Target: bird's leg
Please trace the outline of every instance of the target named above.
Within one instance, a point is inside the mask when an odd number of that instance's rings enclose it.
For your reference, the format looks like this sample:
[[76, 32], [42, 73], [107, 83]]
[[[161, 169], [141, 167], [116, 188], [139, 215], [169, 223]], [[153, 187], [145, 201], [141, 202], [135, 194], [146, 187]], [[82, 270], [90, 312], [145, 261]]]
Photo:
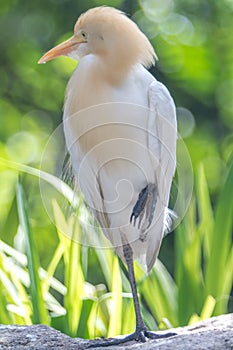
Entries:
[[142, 342], [146, 342], [147, 339], [157, 339], [170, 337], [176, 335], [176, 333], [169, 333], [159, 334], [148, 330], [142, 318], [138, 296], [135, 277], [133, 261], [133, 252], [131, 247], [128, 243], [123, 245], [123, 251], [126, 262], [128, 268], [129, 280], [132, 292], [134, 304], [136, 319], [136, 327], [135, 332], [124, 337], [114, 338], [99, 340], [94, 340], [92, 344], [88, 345], [88, 348], [101, 346], [119, 345], [134, 340]]
[[130, 284], [133, 296], [134, 305], [136, 318], [136, 329], [134, 333], [126, 337], [131, 337], [129, 338], [139, 341], [144, 342], [148, 339], [146, 338], [153, 339], [165, 338], [170, 337], [175, 335], [177, 334], [170, 332], [171, 333], [159, 334], [149, 331], [144, 322], [142, 318], [138, 296], [137, 291], [133, 261], [133, 252], [131, 247], [130, 244], [125, 244], [123, 247], [124, 257], [125, 257], [128, 270]]
[[136, 283], [134, 270], [133, 259], [133, 252], [131, 247], [128, 243], [123, 246], [123, 251], [126, 262], [128, 269], [129, 280], [132, 292], [134, 305], [136, 320], [136, 328], [135, 332], [138, 337], [137, 341], [138, 340], [145, 342], [146, 340], [142, 332], [142, 331], [146, 330], [146, 327], [142, 318], [138, 296]]

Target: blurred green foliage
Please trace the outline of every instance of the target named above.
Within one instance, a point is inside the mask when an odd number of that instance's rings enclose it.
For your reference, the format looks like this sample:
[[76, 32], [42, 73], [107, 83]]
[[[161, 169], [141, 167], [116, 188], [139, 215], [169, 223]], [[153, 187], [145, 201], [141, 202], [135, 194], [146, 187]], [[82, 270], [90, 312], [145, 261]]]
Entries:
[[[38, 60], [44, 52], [71, 34], [77, 17], [84, 11], [94, 6], [105, 5], [116, 6], [129, 14], [147, 35], [153, 44], [159, 59], [155, 67], [151, 68], [151, 72], [168, 87], [177, 105], [179, 131], [188, 148], [192, 162], [195, 177], [200, 178], [200, 164], [203, 164], [203, 170], [206, 177], [213, 216], [228, 172], [233, 150], [233, 80], [233, 0], [190, 0], [186, 1], [180, 0], [114, 0], [110, 1], [92, 0], [83, 1], [63, 0], [30, 1], [14, 0], [1, 0], [0, 9], [0, 48], [0, 157], [39, 168], [43, 151], [53, 131], [61, 122], [65, 86], [77, 63], [68, 58], [60, 58], [42, 66], [37, 65]], [[25, 173], [22, 179], [26, 193], [31, 228], [42, 267], [47, 269], [60, 242], [55, 226], [51, 222], [41, 200], [38, 178]], [[0, 238], [23, 253], [26, 253], [26, 242], [19, 228], [15, 188], [18, 176], [17, 171], [0, 162]], [[97, 260], [97, 253], [90, 249], [88, 261], [89, 267], [84, 270], [85, 281], [90, 281], [93, 285], [104, 282], [111, 288], [101, 266], [101, 259]], [[160, 257], [173, 276], [175, 264], [180, 264], [180, 255], [175, 259], [173, 253], [174, 236], [170, 235], [164, 241]], [[201, 213], [195, 211], [196, 201], [203, 201], [203, 197], [197, 195], [201, 185], [196, 185], [190, 214], [177, 233], [179, 242], [188, 230], [187, 226], [199, 223]], [[200, 315], [205, 299], [194, 311], [192, 305], [188, 318], [180, 308], [180, 318], [173, 318], [174, 324], [187, 322], [196, 310]], [[63, 282], [64, 262], [60, 261], [54, 272], [56, 277]], [[56, 158], [46, 159], [52, 172], [56, 173]], [[232, 197], [227, 197], [226, 190], [224, 194], [225, 212], [232, 202]], [[5, 322], [23, 322], [20, 318], [11, 319], [6, 317]], [[221, 269], [228, 269], [228, 265], [218, 266], [218, 273], [222, 274]], [[53, 148], [55, 155], [59, 140], [54, 140]], [[212, 218], [205, 218], [207, 227], [211, 226]], [[57, 294], [53, 294], [62, 302], [61, 291]], [[93, 298], [102, 293], [94, 289]], [[26, 299], [26, 292], [21, 289], [22, 299]], [[227, 309], [232, 311], [233, 307], [231, 299]], [[69, 294], [65, 302], [67, 308], [70, 299]], [[159, 315], [157, 311], [151, 314], [155, 317]], [[77, 334], [73, 331], [71, 326], [69, 334]], [[114, 265], [116, 276], [118, 266]], [[180, 280], [180, 288], [185, 288]], [[206, 290], [205, 298], [210, 295]], [[80, 317], [88, 318], [83, 313]], [[87, 303], [87, 309], [92, 307]], [[192, 234], [188, 239], [193, 240]], [[30, 318], [25, 318], [28, 323]]]

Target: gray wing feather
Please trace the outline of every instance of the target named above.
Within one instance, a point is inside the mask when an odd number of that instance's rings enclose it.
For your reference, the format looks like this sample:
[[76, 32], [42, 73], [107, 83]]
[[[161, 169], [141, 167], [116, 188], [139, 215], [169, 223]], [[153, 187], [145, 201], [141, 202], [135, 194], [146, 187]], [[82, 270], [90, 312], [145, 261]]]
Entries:
[[157, 212], [163, 212], [160, 229], [157, 224], [156, 230], [160, 230], [160, 232], [153, 232], [153, 233], [148, 240], [148, 247], [146, 257], [148, 272], [152, 267], [156, 259], [163, 236], [167, 225], [166, 218], [167, 209], [169, 198], [171, 185], [176, 166], [176, 150], [177, 128], [176, 112], [173, 100], [167, 88], [161, 83], [155, 80], [150, 86], [149, 91], [149, 107], [148, 130], [148, 148], [154, 168], [155, 175], [155, 179], [158, 189], [158, 195], [159, 199], [157, 203]]

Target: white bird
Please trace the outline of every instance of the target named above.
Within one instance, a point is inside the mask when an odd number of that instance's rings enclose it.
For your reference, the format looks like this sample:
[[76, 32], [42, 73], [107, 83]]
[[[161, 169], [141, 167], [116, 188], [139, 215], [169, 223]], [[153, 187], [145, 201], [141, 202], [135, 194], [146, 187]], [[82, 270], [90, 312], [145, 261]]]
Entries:
[[177, 134], [176, 115], [174, 103], [166, 87], [155, 79], [146, 69], [154, 63], [156, 55], [151, 44], [135, 23], [119, 10], [108, 7], [98, 7], [89, 10], [80, 16], [74, 27], [74, 35], [68, 40], [48, 51], [38, 62], [43, 63], [61, 55], [69, 56], [80, 61], [67, 86], [63, 120], [66, 143], [71, 159], [73, 170], [79, 186], [88, 205], [92, 210], [104, 232], [123, 261], [127, 264], [134, 302], [136, 318], [136, 329], [134, 333], [123, 338], [110, 340], [101, 345], [117, 344], [133, 339], [144, 341], [148, 338], [168, 337], [175, 333], [168, 333], [161, 335], [148, 331], [141, 315], [136, 286], [133, 263], [133, 259], [139, 259], [150, 271], [157, 257], [162, 239], [170, 221], [168, 207], [171, 184], [176, 165], [176, 140]]

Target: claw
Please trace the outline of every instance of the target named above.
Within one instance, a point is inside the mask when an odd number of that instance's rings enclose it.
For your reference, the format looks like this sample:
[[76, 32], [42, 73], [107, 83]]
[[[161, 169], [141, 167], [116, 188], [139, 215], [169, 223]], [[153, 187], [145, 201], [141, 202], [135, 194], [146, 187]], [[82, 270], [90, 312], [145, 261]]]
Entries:
[[177, 335], [177, 333], [171, 332], [166, 333], [162, 334], [159, 334], [155, 332], [146, 330], [145, 333], [146, 338], [151, 339], [156, 339], [167, 338], [172, 337]]
[[113, 345], [117, 345], [126, 343], [127, 342], [135, 340], [139, 342], [146, 342], [148, 338], [149, 339], [161, 339], [176, 336], [177, 334], [172, 332], [159, 334], [160, 333], [153, 332], [146, 329], [140, 329], [142, 330], [138, 330], [131, 334], [124, 336], [126, 337], [112, 338], [100, 340], [93, 340], [93, 342], [86, 347], [88, 348], [105, 347]]

